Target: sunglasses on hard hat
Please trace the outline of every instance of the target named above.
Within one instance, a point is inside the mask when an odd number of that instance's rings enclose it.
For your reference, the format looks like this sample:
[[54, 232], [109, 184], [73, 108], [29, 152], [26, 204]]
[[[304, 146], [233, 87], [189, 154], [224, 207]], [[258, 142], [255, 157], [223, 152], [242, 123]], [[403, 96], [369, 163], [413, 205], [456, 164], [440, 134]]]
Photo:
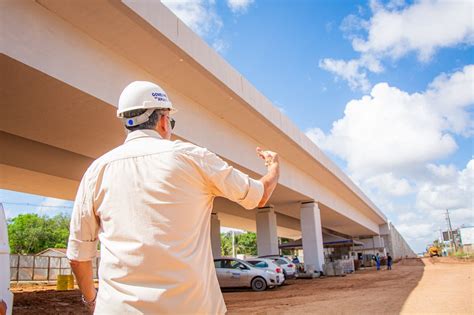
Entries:
[[174, 129], [176, 122], [176, 120], [168, 116], [170, 121], [171, 129]]

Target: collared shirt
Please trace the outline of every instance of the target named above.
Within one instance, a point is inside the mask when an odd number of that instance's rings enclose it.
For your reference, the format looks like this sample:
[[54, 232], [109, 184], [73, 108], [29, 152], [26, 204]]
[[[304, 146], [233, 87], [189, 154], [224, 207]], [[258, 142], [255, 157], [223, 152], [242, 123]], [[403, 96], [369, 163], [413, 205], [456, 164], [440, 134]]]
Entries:
[[95, 257], [98, 239], [101, 244], [101, 260], [99, 270], [99, 288], [95, 313], [106, 314], [143, 313], [208, 314], [226, 313], [226, 309], [216, 276], [210, 242], [210, 223], [213, 200], [216, 196], [225, 197], [248, 209], [256, 208], [263, 195], [263, 185], [230, 166], [220, 158], [206, 149], [180, 141], [163, 140], [156, 131], [140, 130], [129, 134], [124, 144], [94, 161], [85, 174], [79, 186], [72, 215], [67, 255], [70, 260], [87, 261]]

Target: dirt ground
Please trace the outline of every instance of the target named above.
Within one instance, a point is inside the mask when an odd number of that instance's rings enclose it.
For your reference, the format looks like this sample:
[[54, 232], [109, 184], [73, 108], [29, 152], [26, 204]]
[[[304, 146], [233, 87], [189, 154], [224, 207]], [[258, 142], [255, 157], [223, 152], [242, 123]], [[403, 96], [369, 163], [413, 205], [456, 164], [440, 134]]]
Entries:
[[[417, 313], [474, 314], [474, 262], [463, 263], [449, 258], [426, 258], [405, 260], [394, 265], [393, 270], [376, 271], [372, 267], [344, 277], [326, 277], [312, 280], [308, 279], [287, 280], [287, 284], [281, 287], [263, 292], [254, 292], [244, 289], [225, 291], [224, 296], [229, 314], [374, 314], [412, 314]], [[86, 310], [81, 304], [78, 290], [61, 292], [54, 291], [52, 286], [36, 285], [28, 285], [12, 288], [14, 294], [14, 314], [87, 314]]]

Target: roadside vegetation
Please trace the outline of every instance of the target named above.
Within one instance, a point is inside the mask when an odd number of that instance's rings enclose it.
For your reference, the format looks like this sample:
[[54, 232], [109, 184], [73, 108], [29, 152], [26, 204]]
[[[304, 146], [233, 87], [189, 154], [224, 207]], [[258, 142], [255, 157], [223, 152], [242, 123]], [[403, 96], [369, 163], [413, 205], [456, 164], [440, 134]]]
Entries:
[[454, 257], [461, 259], [467, 259], [474, 260], [474, 253], [470, 252], [465, 252], [461, 250], [459, 250], [455, 252], [453, 256]]
[[35, 254], [48, 248], [66, 248], [69, 234], [69, 228], [70, 216], [63, 214], [57, 215], [53, 217], [41, 216], [37, 214], [21, 214], [8, 220], [8, 233], [10, 249], [12, 254]]

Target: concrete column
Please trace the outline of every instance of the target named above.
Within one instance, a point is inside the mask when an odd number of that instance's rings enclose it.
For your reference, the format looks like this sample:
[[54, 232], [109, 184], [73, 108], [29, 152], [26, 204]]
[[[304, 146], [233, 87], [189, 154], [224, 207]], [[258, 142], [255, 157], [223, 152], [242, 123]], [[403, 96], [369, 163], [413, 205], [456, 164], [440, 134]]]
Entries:
[[313, 203], [306, 203], [301, 205], [300, 216], [304, 257], [304, 262], [307, 270], [311, 269], [315, 271], [321, 271], [323, 270], [322, 266], [324, 262], [324, 254], [320, 210], [317, 203], [311, 202]]
[[217, 213], [212, 213], [211, 216], [211, 226], [210, 230], [211, 236], [211, 244], [213, 256], [215, 259], [221, 257], [221, 247], [220, 226], [220, 221], [218, 217]]
[[272, 206], [264, 208], [257, 209], [256, 217], [257, 229], [257, 247], [259, 256], [268, 255], [278, 255], [279, 253], [278, 243], [276, 215]]
[[388, 235], [390, 232], [388, 223], [383, 224], [379, 225], [379, 231], [380, 235]]
[[374, 248], [382, 248], [384, 247], [384, 243], [383, 238], [379, 235], [375, 235], [377, 236], [373, 236], [373, 240]]
[[391, 234], [390, 223], [384, 223], [386, 224], [379, 225], [379, 229], [381, 237], [382, 237], [385, 250], [385, 253], [390, 253], [393, 258], [395, 254], [393, 250], [391, 238]]

